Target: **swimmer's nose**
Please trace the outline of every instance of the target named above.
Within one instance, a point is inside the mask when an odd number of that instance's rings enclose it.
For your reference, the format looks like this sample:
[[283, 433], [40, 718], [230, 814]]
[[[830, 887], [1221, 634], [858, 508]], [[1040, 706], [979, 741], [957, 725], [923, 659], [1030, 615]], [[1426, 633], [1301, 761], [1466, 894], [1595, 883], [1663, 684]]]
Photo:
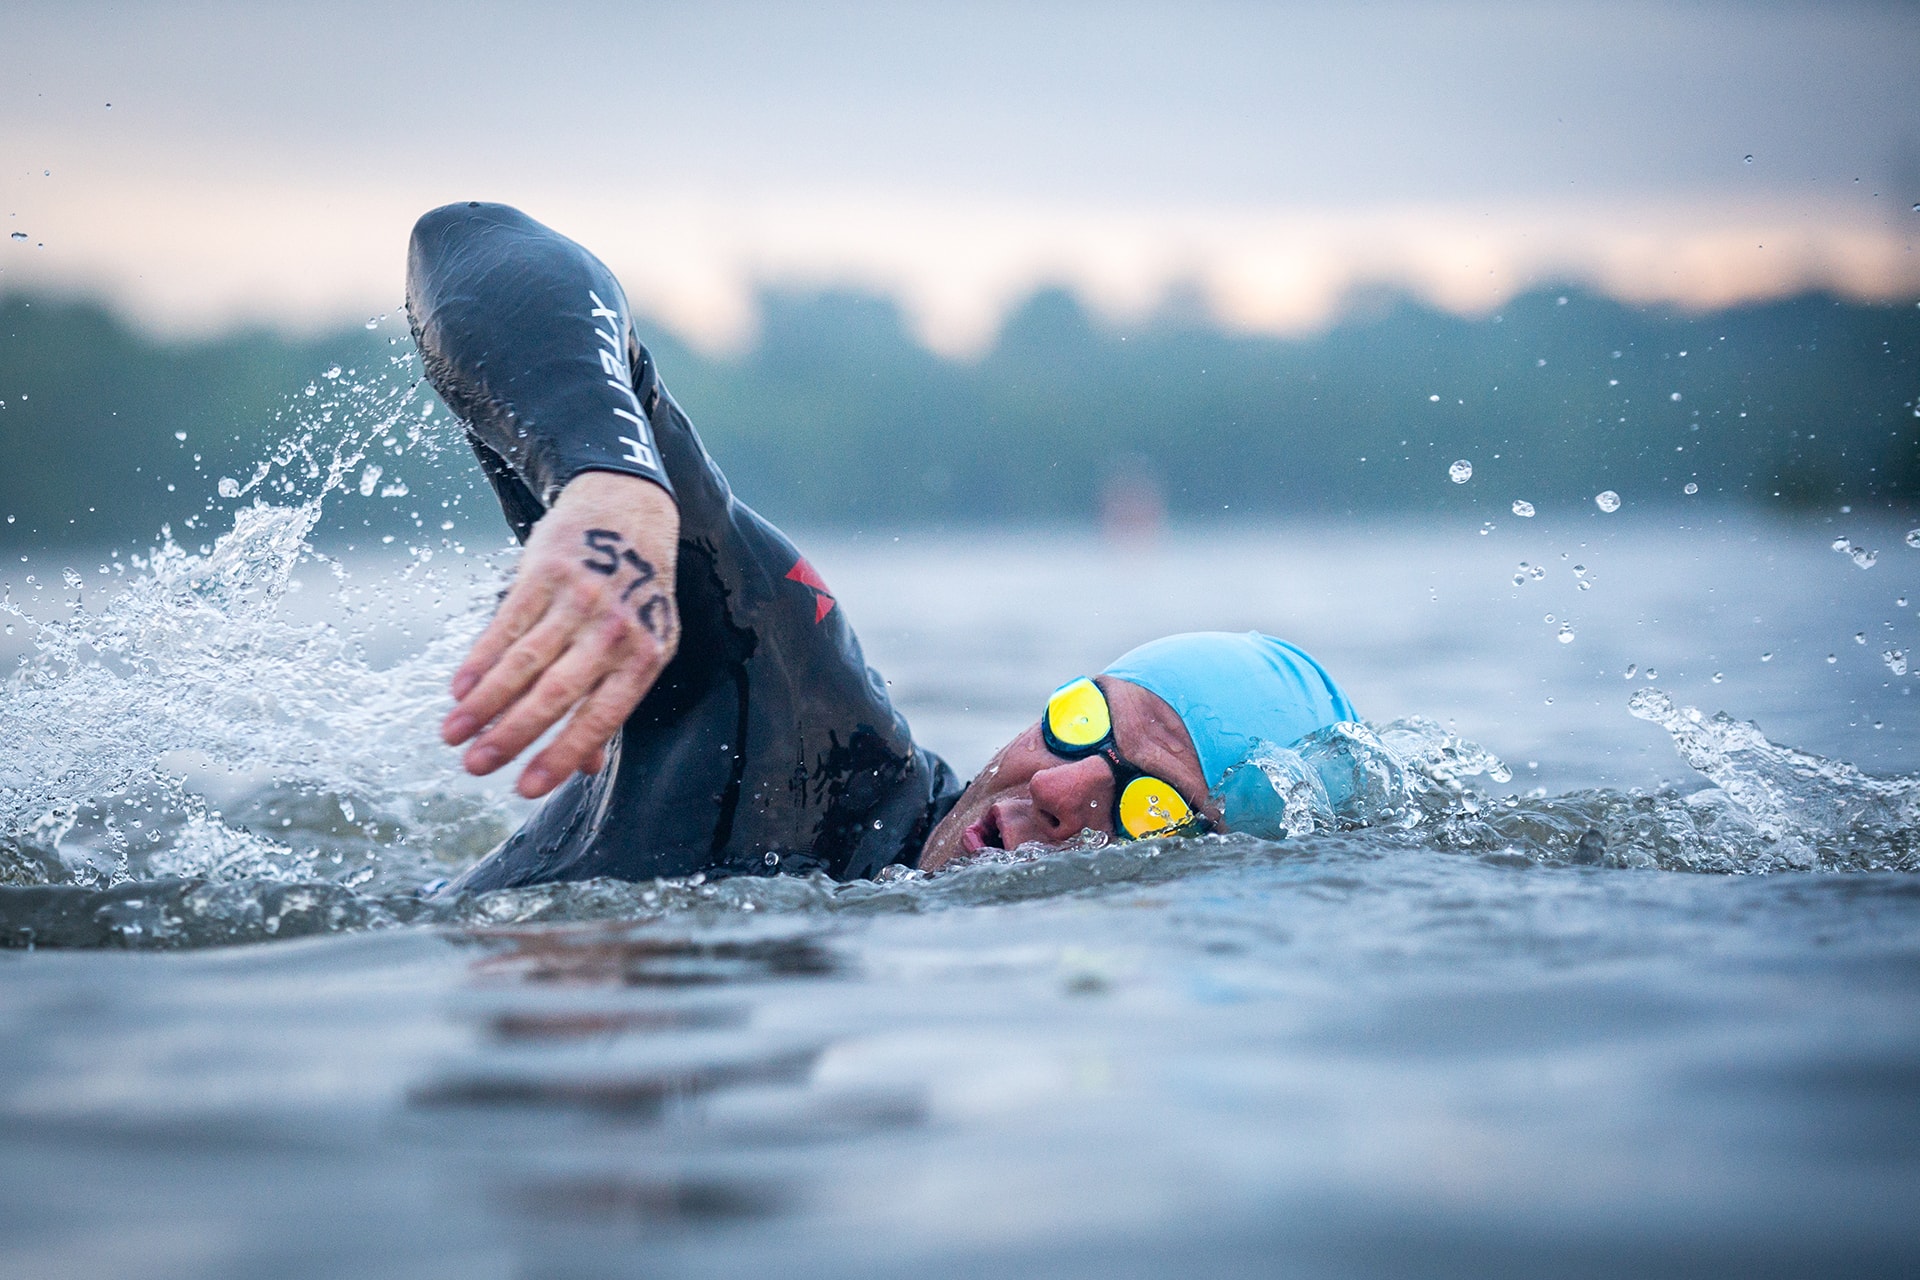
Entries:
[[1079, 761], [1065, 762], [1037, 771], [1029, 783], [1035, 817], [1045, 828], [1043, 835], [1047, 842], [1061, 842], [1071, 839], [1087, 828], [1110, 833], [1111, 772], [1103, 759], [1090, 757]]

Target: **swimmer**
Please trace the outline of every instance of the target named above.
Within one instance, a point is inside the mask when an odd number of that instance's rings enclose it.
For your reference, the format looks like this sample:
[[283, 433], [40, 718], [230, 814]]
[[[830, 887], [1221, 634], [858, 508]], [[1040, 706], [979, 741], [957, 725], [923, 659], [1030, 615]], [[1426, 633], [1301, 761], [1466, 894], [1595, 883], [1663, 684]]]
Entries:
[[517, 790], [547, 803], [515, 834], [441, 892], [458, 893], [579, 879], [824, 872], [837, 879], [870, 878], [892, 864], [934, 871], [987, 849], [1063, 845], [1088, 830], [1116, 838], [1275, 828], [1282, 803], [1257, 769], [1235, 769], [1263, 746], [1285, 747], [1355, 714], [1344, 692], [1300, 649], [1254, 632], [1181, 634], [1141, 645], [1097, 674], [1067, 680], [1047, 699], [1039, 717], [964, 788], [944, 761], [914, 742], [825, 581], [780, 532], [736, 498], [635, 336], [626, 296], [607, 268], [580, 246], [508, 206], [468, 202], [428, 212], [412, 232], [406, 307], [428, 378], [459, 419], [524, 551], [501, 607], [455, 674], [442, 736], [477, 776], [498, 771], [562, 721], [566, 724], [520, 771]]

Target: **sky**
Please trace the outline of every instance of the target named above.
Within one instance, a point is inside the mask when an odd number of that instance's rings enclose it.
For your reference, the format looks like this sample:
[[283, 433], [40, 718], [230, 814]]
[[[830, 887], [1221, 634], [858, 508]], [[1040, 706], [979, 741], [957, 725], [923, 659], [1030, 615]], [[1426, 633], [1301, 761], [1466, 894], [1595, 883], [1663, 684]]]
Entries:
[[1356, 291], [1387, 285], [1473, 315], [1541, 282], [1586, 285], [1625, 300], [1703, 308], [1822, 287], [1865, 299], [1920, 296], [1920, 6], [1857, 4], [1178, 3], [764, 4], [132, 3], [8, 0], [0, 72], [0, 288], [101, 296], [155, 333], [202, 333], [255, 323], [302, 333], [398, 309], [407, 230], [418, 213], [451, 199], [504, 199], [582, 241], [614, 267], [640, 311], [713, 351], [752, 341], [758, 289], [847, 287], [895, 297], [924, 342], [957, 357], [983, 350], [1010, 308], [1040, 286], [1065, 285], [1116, 325], [1148, 318], [1171, 297], [1200, 299], [1223, 325], [1288, 334], [1324, 327]]

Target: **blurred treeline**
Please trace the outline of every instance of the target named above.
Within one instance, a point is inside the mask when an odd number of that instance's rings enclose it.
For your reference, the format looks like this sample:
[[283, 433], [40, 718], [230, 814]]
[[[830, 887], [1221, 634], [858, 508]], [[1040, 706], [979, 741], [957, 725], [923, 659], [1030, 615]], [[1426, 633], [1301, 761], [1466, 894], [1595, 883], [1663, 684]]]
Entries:
[[[1119, 475], [1153, 475], [1173, 518], [1457, 510], [1490, 519], [1521, 498], [1545, 511], [1613, 488], [1632, 504], [1728, 499], [1774, 509], [1833, 504], [1904, 508], [1920, 504], [1920, 308], [1808, 296], [1697, 316], [1624, 305], [1574, 289], [1523, 294], [1492, 316], [1466, 320], [1387, 293], [1358, 300], [1328, 332], [1294, 341], [1225, 333], [1190, 307], [1120, 331], [1097, 323], [1066, 293], [1041, 291], [1017, 311], [983, 359], [951, 362], [920, 347], [891, 303], [858, 295], [766, 295], [759, 341], [737, 358], [703, 357], [655, 326], [641, 326], [665, 378], [742, 496], [776, 521], [798, 526], [1095, 519], [1101, 492]], [[0, 514], [0, 543], [140, 541], [203, 510], [220, 475], [244, 476], [301, 419], [304, 387], [334, 363], [405, 380], [417, 366], [388, 366], [408, 345], [401, 322], [300, 343], [258, 332], [172, 345], [143, 338], [95, 305], [0, 299]], [[330, 506], [330, 537], [384, 534], [492, 519], [464, 448], [431, 462], [412, 452], [387, 468], [410, 487], [405, 498], [347, 492]], [[1448, 483], [1455, 458], [1473, 463], [1470, 484]]]

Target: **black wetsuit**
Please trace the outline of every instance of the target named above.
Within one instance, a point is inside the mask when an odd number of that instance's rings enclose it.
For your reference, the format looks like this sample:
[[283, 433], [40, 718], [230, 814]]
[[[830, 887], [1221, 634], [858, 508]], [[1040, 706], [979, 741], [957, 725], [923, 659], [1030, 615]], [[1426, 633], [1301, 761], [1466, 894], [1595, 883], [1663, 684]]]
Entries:
[[607, 268], [580, 246], [505, 205], [462, 204], [431, 211], [413, 229], [406, 303], [428, 378], [458, 416], [516, 534], [523, 540], [568, 480], [586, 470], [646, 476], [675, 494], [681, 522], [676, 593], [682, 632], [677, 655], [625, 724], [600, 775], [575, 775], [509, 840], [447, 888], [453, 893], [604, 876], [633, 880], [664, 876], [824, 871], [837, 878], [871, 877], [890, 863], [915, 864], [927, 835], [958, 799], [959, 783], [944, 761], [916, 746], [826, 585], [782, 534], [735, 498], [684, 414], [660, 385], [651, 357], [634, 336], [625, 296]]

